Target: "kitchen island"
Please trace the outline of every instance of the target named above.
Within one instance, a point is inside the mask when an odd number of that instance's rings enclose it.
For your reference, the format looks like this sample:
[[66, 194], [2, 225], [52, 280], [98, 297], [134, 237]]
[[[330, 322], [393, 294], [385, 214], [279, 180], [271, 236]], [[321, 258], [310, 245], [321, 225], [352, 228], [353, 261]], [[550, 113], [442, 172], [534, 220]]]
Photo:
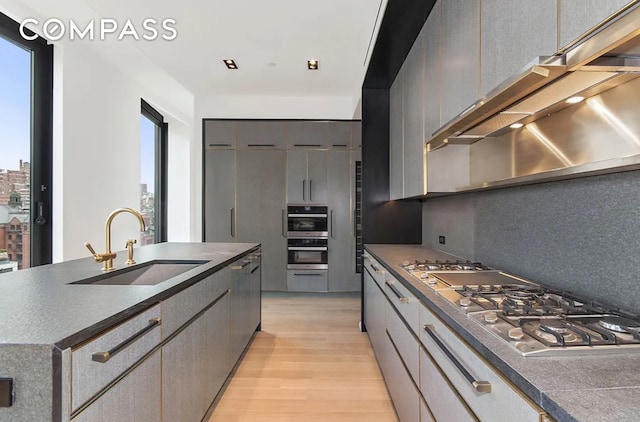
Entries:
[[[209, 397], [200, 397], [194, 418], [201, 419], [260, 323], [260, 245], [244, 243], [164, 243], [135, 248], [137, 264], [129, 267], [125, 263], [127, 253], [119, 253], [114, 262], [115, 271], [105, 275], [91, 257], [0, 275], [0, 421], [69, 420], [97, 420], [103, 416], [112, 419], [121, 414], [135, 417], [125, 400], [119, 403], [116, 396], [131, 397], [130, 403], [144, 407], [145, 418], [136, 420], [159, 420], [158, 416], [174, 405], [159, 393], [188, 388], [184, 395], [197, 395], [188, 385], [190, 374], [207, 373], [216, 381], [212, 386], [203, 378], [193, 388], [209, 392]], [[110, 280], [121, 280], [123, 271], [153, 265], [166, 268], [186, 265], [178, 275], [161, 270], [157, 275], [165, 280], [154, 285], [157, 280], [139, 281], [147, 284], [110, 284], [106, 276], [118, 276]], [[135, 383], [127, 386], [138, 374], [150, 394], [139, 398]], [[192, 420], [182, 409], [181, 420]]]
[[[480, 362], [493, 370], [510, 387], [499, 390], [493, 385], [494, 391], [476, 391], [468, 394], [470, 398], [479, 402], [486, 400], [510, 388], [544, 413], [559, 422], [624, 421], [636, 421], [640, 412], [640, 348], [633, 347], [615, 352], [584, 350], [580, 353], [567, 352], [564, 356], [523, 356], [508, 344], [459, 309], [459, 305], [453, 303], [404, 270], [400, 264], [404, 262], [424, 259], [425, 253], [440, 253], [420, 246], [390, 245], [365, 245], [366, 252], [383, 267], [373, 275], [392, 283], [392, 299], [401, 288], [410, 293], [408, 301], [416, 300], [428, 312], [436, 316], [433, 320], [443, 328], [449, 328], [455, 335], [447, 338], [440, 329], [440, 346], [450, 347], [455, 360], [466, 354], [459, 346], [465, 345], [477, 356], [479, 365], [466, 368], [472, 375], [480, 374]], [[518, 415], [509, 415], [506, 411], [507, 403], [503, 403], [504, 407], [497, 405], [491, 420], [526, 420]], [[440, 390], [438, 395], [430, 399], [435, 402], [444, 400], [444, 390]], [[471, 409], [469, 421], [475, 419], [473, 403], [463, 411]], [[421, 328], [416, 342], [426, 344]], [[452, 367], [454, 371], [447, 374], [453, 379], [459, 376], [458, 369]], [[365, 324], [369, 327], [366, 316], [367, 298], [365, 294]], [[380, 362], [384, 373], [385, 363]], [[421, 371], [418, 386], [423, 378]], [[449, 361], [448, 357], [439, 362]], [[423, 407], [425, 401], [420, 398]]]

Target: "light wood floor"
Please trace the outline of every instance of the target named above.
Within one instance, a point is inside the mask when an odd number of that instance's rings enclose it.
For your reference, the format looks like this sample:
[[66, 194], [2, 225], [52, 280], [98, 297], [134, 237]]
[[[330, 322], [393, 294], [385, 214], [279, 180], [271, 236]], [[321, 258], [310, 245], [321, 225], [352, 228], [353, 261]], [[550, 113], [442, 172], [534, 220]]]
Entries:
[[359, 331], [360, 309], [360, 296], [356, 295], [264, 294], [263, 299], [262, 332], [258, 333], [208, 422], [289, 422], [347, 422], [397, 422], [396, 417], [367, 336]]

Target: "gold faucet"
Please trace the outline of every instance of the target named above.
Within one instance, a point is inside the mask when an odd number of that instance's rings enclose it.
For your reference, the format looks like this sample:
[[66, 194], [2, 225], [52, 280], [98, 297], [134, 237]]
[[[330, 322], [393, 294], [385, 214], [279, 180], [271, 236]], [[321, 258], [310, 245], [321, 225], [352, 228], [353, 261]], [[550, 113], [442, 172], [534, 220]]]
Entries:
[[[121, 213], [126, 212], [132, 214], [139, 219], [141, 232], [145, 232], [145, 224], [142, 215], [137, 211], [131, 208], [119, 208], [112, 212], [108, 217], [105, 224], [106, 240], [106, 252], [102, 254], [97, 254], [89, 242], [85, 243], [85, 245], [93, 255], [96, 262], [104, 262], [103, 271], [110, 271], [114, 269], [113, 264], [113, 259], [116, 258], [116, 253], [111, 252], [111, 224], [115, 216]], [[132, 261], [132, 251], [130, 251], [130, 257]], [[127, 245], [128, 249], [129, 245]]]

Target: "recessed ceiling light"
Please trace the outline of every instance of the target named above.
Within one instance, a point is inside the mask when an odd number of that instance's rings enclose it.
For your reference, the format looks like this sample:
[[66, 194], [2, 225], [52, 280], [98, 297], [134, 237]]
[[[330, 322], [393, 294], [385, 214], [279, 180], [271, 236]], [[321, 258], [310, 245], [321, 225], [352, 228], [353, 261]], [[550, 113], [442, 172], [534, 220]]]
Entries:
[[317, 60], [308, 60], [307, 62], [309, 71], [310, 70], [318, 70], [319, 66], [319, 61]]
[[225, 59], [223, 61], [228, 69], [235, 70], [239, 69], [238, 68], [238, 67], [234, 60], [230, 59]]
[[517, 129], [522, 127], [524, 126], [523, 123], [521, 123], [517, 122], [519, 123], [514, 123], [509, 126], [509, 127], [513, 129]]
[[580, 96], [575, 96], [567, 99], [565, 102], [569, 104], [575, 104], [580, 102], [584, 100], [584, 97]]

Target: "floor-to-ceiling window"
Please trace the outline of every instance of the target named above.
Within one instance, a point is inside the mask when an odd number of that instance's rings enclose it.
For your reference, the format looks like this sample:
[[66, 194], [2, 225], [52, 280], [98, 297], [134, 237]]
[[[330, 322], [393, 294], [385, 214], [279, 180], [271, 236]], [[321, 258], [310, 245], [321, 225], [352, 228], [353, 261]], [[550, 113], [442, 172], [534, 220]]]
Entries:
[[141, 175], [140, 189], [141, 195], [140, 210], [144, 218], [147, 229], [141, 240], [142, 245], [166, 241], [167, 226], [166, 209], [166, 177], [167, 171], [166, 167], [167, 145], [167, 126], [162, 115], [142, 99], [141, 104], [140, 131]]
[[26, 40], [20, 35], [18, 23], [0, 13], [0, 272], [22, 269], [51, 262], [51, 240], [52, 100], [53, 49], [44, 39]]

